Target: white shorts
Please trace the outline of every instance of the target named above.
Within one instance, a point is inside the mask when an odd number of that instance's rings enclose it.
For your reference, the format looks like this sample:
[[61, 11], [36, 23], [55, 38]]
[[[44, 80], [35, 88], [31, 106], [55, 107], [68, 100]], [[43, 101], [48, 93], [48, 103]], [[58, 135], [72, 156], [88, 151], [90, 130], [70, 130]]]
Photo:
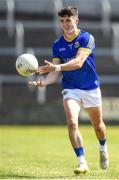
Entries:
[[102, 103], [101, 96], [101, 92], [100, 88], [96, 88], [98, 89], [89, 90], [73, 89], [65, 89], [62, 91], [63, 97], [63, 99], [74, 99], [80, 102], [84, 108], [95, 107], [100, 106]]

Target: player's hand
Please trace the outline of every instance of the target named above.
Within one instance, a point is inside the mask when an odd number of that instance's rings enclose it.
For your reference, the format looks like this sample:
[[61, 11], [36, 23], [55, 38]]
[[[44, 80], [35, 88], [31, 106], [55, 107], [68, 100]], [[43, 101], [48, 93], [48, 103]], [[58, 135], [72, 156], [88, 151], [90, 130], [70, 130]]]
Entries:
[[37, 81], [30, 81], [28, 82], [28, 86], [35, 87], [44, 87], [45, 85], [43, 81], [44, 80], [39, 80]]
[[50, 71], [55, 71], [55, 65], [52, 63], [46, 60], [44, 61], [46, 65], [42, 66], [39, 66], [37, 70], [36, 69], [36, 73], [42, 74], [52, 72]]

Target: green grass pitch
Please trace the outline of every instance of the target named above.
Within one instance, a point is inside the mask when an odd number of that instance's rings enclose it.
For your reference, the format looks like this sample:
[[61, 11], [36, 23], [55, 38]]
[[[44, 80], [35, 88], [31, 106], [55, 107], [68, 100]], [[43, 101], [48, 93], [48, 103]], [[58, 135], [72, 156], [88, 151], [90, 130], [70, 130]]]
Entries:
[[73, 175], [73, 171], [76, 165], [76, 158], [68, 138], [67, 127], [63, 126], [0, 126], [0, 179], [115, 179], [119, 179], [119, 127], [113, 126], [107, 126], [108, 150], [109, 148], [110, 164], [108, 170], [101, 170], [99, 166], [98, 142], [95, 135], [93, 128], [90, 126], [79, 126], [82, 133], [84, 139], [85, 151], [86, 159], [87, 159], [90, 170], [89, 174], [78, 176]]

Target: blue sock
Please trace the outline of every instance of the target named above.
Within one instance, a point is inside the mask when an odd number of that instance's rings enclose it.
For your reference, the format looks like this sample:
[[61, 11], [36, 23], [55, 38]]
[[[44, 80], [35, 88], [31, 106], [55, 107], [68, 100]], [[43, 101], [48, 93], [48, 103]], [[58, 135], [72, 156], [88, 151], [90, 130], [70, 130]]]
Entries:
[[75, 151], [77, 157], [82, 156], [84, 156], [84, 148], [82, 147], [78, 147], [80, 148], [74, 148], [74, 152]]
[[106, 139], [102, 140], [99, 139], [100, 146], [101, 145], [103, 145], [104, 146], [106, 142]]

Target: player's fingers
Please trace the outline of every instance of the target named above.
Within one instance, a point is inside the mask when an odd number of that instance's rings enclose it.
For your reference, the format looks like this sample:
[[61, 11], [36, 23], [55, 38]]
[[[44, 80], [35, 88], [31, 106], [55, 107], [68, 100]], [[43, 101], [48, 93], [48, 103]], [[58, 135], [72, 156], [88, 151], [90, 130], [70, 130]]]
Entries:
[[37, 74], [40, 74], [41, 70], [40, 66], [38, 69], [37, 68], [35, 73]]
[[34, 72], [35, 73], [37, 73], [37, 69], [38, 70], [37, 68]]
[[47, 70], [43, 69], [42, 71], [42, 68], [39, 72], [40, 75], [48, 72]]
[[43, 74], [44, 72], [40, 70], [36, 71], [36, 74]]
[[37, 75], [39, 73], [39, 69], [38, 68], [35, 72]]
[[43, 80], [38, 80], [40, 81], [36, 81], [38, 87], [43, 87], [44, 85], [44, 84]]
[[39, 74], [46, 69], [47, 66], [39, 66], [36, 70], [35, 74], [36, 73], [40, 73]]
[[52, 63], [48, 62], [50, 61], [44, 60], [44, 63], [48, 65], [52, 65]]
[[30, 81], [29, 83], [28, 81], [28, 85], [32, 87], [36, 87], [37, 85], [36, 81]]

